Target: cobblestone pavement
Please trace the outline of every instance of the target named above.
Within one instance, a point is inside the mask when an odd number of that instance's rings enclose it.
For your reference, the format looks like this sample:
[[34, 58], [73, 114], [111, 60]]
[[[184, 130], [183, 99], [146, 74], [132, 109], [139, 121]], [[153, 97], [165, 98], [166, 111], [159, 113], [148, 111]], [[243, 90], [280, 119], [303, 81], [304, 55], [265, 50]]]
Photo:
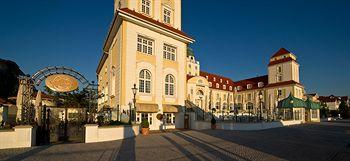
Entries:
[[73, 144], [62, 144], [29, 148], [0, 150], [0, 160], [42, 160], [63, 161], [67, 160], [76, 161], [85, 160], [89, 161], [110, 160], [148, 160], [152, 161], [163, 160], [239, 160], [247, 161], [254, 160], [263, 160], [270, 161], [277, 160], [314, 161], [332, 160], [339, 161], [343, 160], [350, 161], [350, 126], [339, 126], [327, 124], [308, 124], [289, 127], [279, 128], [260, 131], [233, 131], [215, 130], [193, 131], [178, 131], [166, 133], [157, 133], [147, 136], [140, 136], [133, 138], [117, 141], [85, 144], [81, 143]]

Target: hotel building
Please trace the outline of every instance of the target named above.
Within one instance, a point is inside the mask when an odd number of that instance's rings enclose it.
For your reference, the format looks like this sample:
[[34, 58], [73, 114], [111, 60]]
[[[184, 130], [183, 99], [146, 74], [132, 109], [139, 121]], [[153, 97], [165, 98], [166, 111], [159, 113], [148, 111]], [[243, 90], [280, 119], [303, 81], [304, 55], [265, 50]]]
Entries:
[[[241, 113], [257, 113], [260, 105], [266, 113], [274, 113], [279, 100], [287, 97], [291, 93], [297, 98], [304, 98], [304, 88], [299, 79], [299, 65], [294, 54], [283, 48], [276, 52], [270, 59], [267, 69], [267, 75], [236, 81], [224, 76], [206, 72], [200, 70], [200, 63], [195, 58], [194, 52], [188, 46], [195, 41], [181, 30], [181, 0], [115, 0], [115, 14], [103, 47], [103, 52], [96, 71], [99, 85], [98, 90], [101, 97], [98, 101], [99, 111], [105, 108], [127, 114], [133, 105], [133, 93], [132, 89], [135, 83], [138, 90], [136, 96], [136, 122], [140, 123], [142, 119], [148, 119], [151, 130], [159, 129], [164, 124], [173, 125], [180, 108], [185, 106], [189, 103], [200, 108], [204, 111], [209, 112], [214, 108], [217, 116], [228, 114], [234, 111]], [[113, 119], [121, 119], [117, 117], [112, 115]]]
[[136, 97], [137, 102], [136, 107], [136, 119], [138, 123], [143, 119], [149, 119], [151, 129], [158, 129], [163, 122], [155, 117], [159, 114], [165, 114], [167, 123], [174, 124], [174, 116], [177, 111], [177, 107], [185, 105], [186, 93], [186, 58], [188, 45], [195, 41], [181, 30], [181, 0], [115, 0], [115, 14], [103, 47], [103, 53], [97, 69], [97, 74], [99, 86], [98, 90], [103, 96], [99, 101], [99, 109], [106, 107], [113, 109], [120, 109], [121, 112], [127, 112], [133, 101], [133, 95], [132, 88], [135, 83], [138, 89]]

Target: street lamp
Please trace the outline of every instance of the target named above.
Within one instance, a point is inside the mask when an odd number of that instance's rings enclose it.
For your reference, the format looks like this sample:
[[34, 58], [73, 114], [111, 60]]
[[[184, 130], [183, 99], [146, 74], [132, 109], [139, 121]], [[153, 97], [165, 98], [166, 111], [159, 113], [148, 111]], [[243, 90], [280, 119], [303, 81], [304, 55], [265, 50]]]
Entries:
[[[136, 95], [138, 88], [136, 88], [136, 84], [134, 84], [132, 90], [133, 94], [133, 98], [134, 110], [135, 114], [134, 115], [136, 120]], [[135, 119], [134, 121], [136, 121]]]
[[262, 119], [262, 103], [263, 95], [261, 91], [259, 91], [259, 99], [260, 103], [259, 101], [260, 105], [260, 122]]

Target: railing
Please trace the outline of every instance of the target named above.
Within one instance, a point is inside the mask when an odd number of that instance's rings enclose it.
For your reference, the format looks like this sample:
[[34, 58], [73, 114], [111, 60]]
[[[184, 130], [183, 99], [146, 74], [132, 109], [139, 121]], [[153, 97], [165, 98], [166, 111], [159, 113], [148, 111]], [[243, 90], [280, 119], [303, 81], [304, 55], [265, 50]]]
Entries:
[[186, 100], [186, 107], [189, 108], [190, 108], [195, 112], [196, 120], [200, 120], [204, 121], [205, 120], [209, 120], [211, 119], [212, 115], [210, 112], [206, 112], [201, 108], [196, 105], [192, 102], [188, 100]]

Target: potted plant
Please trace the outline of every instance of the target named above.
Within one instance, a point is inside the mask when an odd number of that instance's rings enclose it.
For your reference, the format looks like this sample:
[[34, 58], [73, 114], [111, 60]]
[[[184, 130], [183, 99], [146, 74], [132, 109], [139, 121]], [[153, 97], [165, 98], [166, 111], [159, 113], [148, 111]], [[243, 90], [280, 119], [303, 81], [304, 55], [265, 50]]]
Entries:
[[148, 135], [149, 133], [149, 123], [147, 119], [143, 119], [141, 123], [141, 131], [142, 135]]
[[211, 129], [216, 129], [216, 119], [213, 117], [212, 116], [211, 123]]

